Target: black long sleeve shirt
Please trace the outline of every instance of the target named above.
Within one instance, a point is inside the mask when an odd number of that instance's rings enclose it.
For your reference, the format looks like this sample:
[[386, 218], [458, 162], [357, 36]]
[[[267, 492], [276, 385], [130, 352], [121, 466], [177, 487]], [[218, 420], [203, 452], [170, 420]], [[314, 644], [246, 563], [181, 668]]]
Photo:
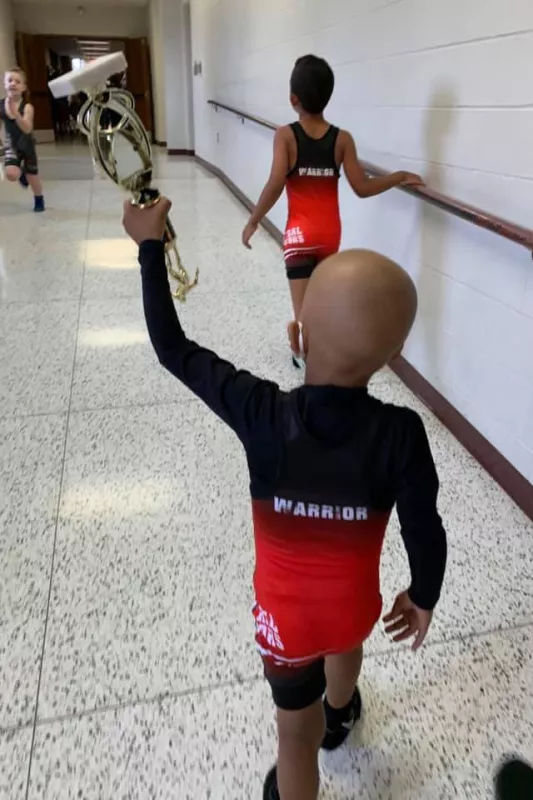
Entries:
[[[320, 570], [325, 570], [332, 587], [351, 602], [360, 599], [373, 601], [378, 587], [379, 560], [383, 537], [391, 511], [396, 505], [412, 577], [409, 593], [413, 602], [422, 609], [432, 610], [439, 598], [444, 577], [447, 549], [445, 532], [437, 508], [438, 478], [423, 423], [414, 411], [380, 402], [364, 389], [305, 385], [287, 394], [276, 385], [237, 368], [188, 338], [181, 327], [169, 287], [162, 243], [148, 240], [139, 247], [144, 309], [151, 342], [162, 365], [181, 381], [235, 432], [245, 449], [249, 468], [257, 551], [256, 591], [287, 598], [304, 589], [308, 593], [316, 584]], [[360, 595], [350, 596], [349, 581], [360, 585]]]

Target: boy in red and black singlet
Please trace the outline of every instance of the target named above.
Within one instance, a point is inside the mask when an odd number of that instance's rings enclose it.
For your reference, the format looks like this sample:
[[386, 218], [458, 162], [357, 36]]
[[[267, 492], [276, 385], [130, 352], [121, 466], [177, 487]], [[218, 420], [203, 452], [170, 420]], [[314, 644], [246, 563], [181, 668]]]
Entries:
[[284, 255], [294, 311], [294, 319], [298, 320], [308, 280], [318, 263], [339, 250], [341, 239], [341, 223], [338, 192], [338, 184], [342, 167], [352, 189], [361, 198], [371, 197], [401, 185], [419, 185], [423, 182], [419, 176], [406, 172], [398, 172], [382, 177], [373, 178], [367, 177], [358, 160], [354, 140], [348, 132], [335, 127], [324, 119], [324, 111], [331, 98], [334, 87], [334, 74], [325, 60], [309, 54], [297, 60], [292, 74], [290, 85], [290, 102], [300, 118], [298, 122], [278, 129], [275, 136], [273, 162], [270, 176], [243, 234], [243, 242], [247, 248], [259, 224], [272, 208], [286, 188], [288, 200], [288, 217], [284, 238]]
[[293, 352], [306, 360], [305, 385], [287, 394], [275, 384], [241, 370], [187, 338], [181, 326], [169, 289], [162, 238], [170, 204], [164, 199], [152, 209], [142, 211], [125, 204], [125, 228], [139, 245], [144, 307], [150, 338], [161, 364], [209, 406], [235, 432], [245, 449], [249, 469], [256, 556], [254, 580], [256, 639], [277, 709], [279, 743], [277, 767], [268, 774], [264, 787], [264, 800], [316, 800], [319, 788], [318, 749], [334, 749], [343, 743], [362, 713], [358, 684], [364, 644], [381, 616], [382, 604], [379, 582], [379, 565], [384, 535], [392, 509], [396, 506], [411, 570], [411, 586], [399, 596], [386, 620], [386, 630], [399, 642], [413, 637], [415, 650], [424, 642], [442, 586], [446, 559], [446, 537], [437, 509], [438, 478], [421, 418], [412, 410], [382, 403], [367, 392], [370, 378], [401, 350], [415, 317], [417, 300], [415, 287], [405, 271], [384, 257], [365, 251], [349, 251], [329, 257], [312, 273], [301, 312], [301, 322], [289, 326]]

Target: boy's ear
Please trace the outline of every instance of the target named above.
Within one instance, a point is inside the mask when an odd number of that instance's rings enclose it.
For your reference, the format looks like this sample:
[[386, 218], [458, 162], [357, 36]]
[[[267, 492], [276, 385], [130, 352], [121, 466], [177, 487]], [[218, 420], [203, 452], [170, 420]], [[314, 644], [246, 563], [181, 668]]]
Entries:
[[295, 95], [291, 93], [290, 96], [290, 102], [292, 106], [292, 107], [296, 109], [300, 104], [299, 98]]

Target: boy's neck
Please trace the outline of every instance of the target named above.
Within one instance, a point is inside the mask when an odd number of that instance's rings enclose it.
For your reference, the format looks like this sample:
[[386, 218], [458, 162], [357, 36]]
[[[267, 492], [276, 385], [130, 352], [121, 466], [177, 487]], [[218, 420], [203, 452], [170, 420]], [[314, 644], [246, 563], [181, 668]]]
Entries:
[[325, 122], [324, 113], [316, 114], [311, 114], [307, 112], [303, 111], [299, 111], [299, 118], [300, 122], [323, 123]]
[[334, 386], [342, 388], [366, 388], [370, 380], [371, 376], [355, 371], [341, 375], [333, 370], [327, 368], [315, 369], [312, 364], [307, 363], [305, 370], [305, 375], [304, 384], [311, 386]]

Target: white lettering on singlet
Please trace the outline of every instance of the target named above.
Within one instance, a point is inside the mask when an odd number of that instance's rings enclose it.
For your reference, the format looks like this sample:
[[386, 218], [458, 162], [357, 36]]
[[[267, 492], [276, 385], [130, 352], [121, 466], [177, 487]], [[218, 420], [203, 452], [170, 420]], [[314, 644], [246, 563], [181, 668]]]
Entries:
[[311, 503], [303, 501], [293, 501], [288, 499], [274, 496], [274, 510], [276, 513], [312, 519], [335, 520], [348, 522], [368, 520], [369, 514], [367, 507], [357, 506], [359, 507]]
[[310, 168], [302, 167], [298, 169], [298, 173], [300, 177], [335, 177], [335, 170], [332, 168]]

